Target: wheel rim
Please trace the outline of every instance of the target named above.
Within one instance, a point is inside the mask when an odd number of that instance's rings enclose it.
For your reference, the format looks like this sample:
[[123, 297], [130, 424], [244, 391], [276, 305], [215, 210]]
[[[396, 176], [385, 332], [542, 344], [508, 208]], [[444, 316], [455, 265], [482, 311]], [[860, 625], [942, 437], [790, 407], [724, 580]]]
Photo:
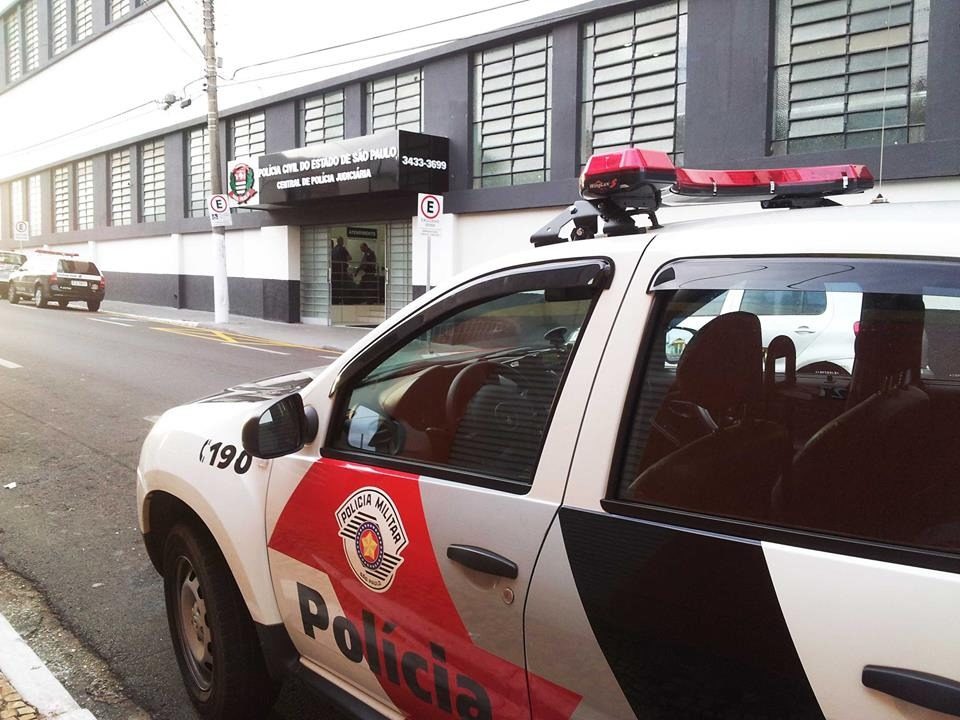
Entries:
[[37, 306], [40, 306], [42, 303], [42, 290], [38, 287], [35, 291], [34, 297], [34, 301]]
[[212, 651], [212, 634], [207, 623], [207, 612], [202, 589], [193, 566], [187, 558], [179, 557], [177, 563], [176, 583], [177, 591], [177, 617], [178, 638], [187, 667], [196, 686], [203, 692], [208, 692], [212, 685], [214, 663]]

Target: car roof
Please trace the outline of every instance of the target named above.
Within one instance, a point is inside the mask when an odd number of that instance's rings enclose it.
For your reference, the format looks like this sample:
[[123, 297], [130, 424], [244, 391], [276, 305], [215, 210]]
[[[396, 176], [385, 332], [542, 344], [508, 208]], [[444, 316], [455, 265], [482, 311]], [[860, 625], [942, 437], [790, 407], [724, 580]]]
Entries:
[[[761, 210], [758, 203], [740, 203], [743, 214], [667, 223], [661, 216], [664, 226], [646, 233], [562, 243], [529, 250], [488, 263], [470, 274], [479, 275], [504, 267], [546, 260], [616, 254], [633, 251], [639, 254], [652, 237], [651, 247], [677, 258], [737, 255], [773, 255], [788, 254], [904, 256], [950, 258], [960, 258], [958, 231], [960, 224], [960, 200], [842, 206], [796, 210]], [[667, 207], [660, 212], [663, 217], [677, 209]], [[562, 232], [569, 235], [570, 224]]]
[[49, 252], [38, 252], [28, 255], [28, 259], [44, 259], [52, 262], [61, 261], [67, 261], [83, 263], [96, 264], [93, 260], [89, 258], [73, 254], [65, 254]]
[[[762, 210], [757, 202], [736, 204], [744, 211], [740, 214], [676, 222], [665, 222], [663, 227], [645, 233], [560, 243], [525, 250], [475, 265], [428, 294], [432, 296], [451, 287], [506, 268], [549, 261], [603, 256], [635, 261], [646, 247], [665, 262], [671, 259], [726, 256], [802, 255], [868, 256], [960, 258], [960, 242], [957, 238], [960, 225], [960, 201], [948, 201], [872, 204], [864, 200], [864, 204], [793, 210]], [[661, 214], [676, 213], [676, 208], [666, 207]], [[571, 224], [563, 228], [562, 237], [569, 236]], [[538, 229], [531, 226], [530, 235]]]
[[960, 221], [960, 201], [872, 204], [793, 210], [768, 210], [740, 215], [670, 224], [657, 232], [658, 245], [669, 244], [686, 256], [777, 254], [857, 255], [959, 258], [958, 225]]

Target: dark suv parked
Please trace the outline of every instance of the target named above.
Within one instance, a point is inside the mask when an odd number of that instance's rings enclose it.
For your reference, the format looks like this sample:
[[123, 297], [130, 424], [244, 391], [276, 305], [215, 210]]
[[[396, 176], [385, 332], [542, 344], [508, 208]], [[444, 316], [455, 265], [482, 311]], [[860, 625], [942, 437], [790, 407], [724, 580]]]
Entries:
[[9, 275], [24, 263], [26, 259], [25, 255], [19, 253], [6, 251], [0, 251], [0, 290], [6, 293], [7, 284]]
[[15, 305], [22, 298], [31, 297], [37, 307], [45, 307], [49, 301], [56, 301], [63, 309], [72, 301], [85, 301], [89, 311], [94, 312], [98, 311], [105, 293], [105, 280], [95, 264], [74, 254], [38, 251], [17, 270], [10, 274], [8, 284], [8, 300]]

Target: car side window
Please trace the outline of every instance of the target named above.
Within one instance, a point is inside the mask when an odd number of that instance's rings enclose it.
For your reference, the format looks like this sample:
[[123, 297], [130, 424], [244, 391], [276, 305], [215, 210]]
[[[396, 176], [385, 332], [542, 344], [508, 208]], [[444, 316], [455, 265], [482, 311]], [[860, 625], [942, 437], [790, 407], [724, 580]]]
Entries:
[[487, 476], [526, 487], [531, 483], [560, 384], [570, 362], [593, 301], [593, 291], [587, 296], [542, 288], [513, 293], [461, 308], [421, 331], [344, 389], [346, 395], [333, 448], [371, 456], [372, 461], [395, 460]]
[[821, 315], [826, 311], [827, 307], [826, 293], [821, 291], [757, 290], [748, 290], [743, 293], [740, 310], [761, 316], [768, 315], [772, 316], [783, 315]]
[[[825, 294], [841, 308], [802, 354], [788, 334], [777, 335], [766, 326], [776, 319], [743, 310], [722, 314], [699, 326], [687, 320], [716, 299], [717, 289], [689, 289], [692, 283], [657, 292], [658, 323], [640, 367], [632, 404], [625, 418], [620, 461], [615, 479], [616, 499], [711, 516], [919, 547], [960, 551], [960, 450], [955, 431], [960, 425], [960, 278], [956, 268], [904, 269], [885, 267], [874, 268], [861, 277], [852, 272]], [[774, 278], [769, 291], [757, 286], [744, 292], [782, 293], [790, 278]], [[814, 276], [806, 266], [797, 279]], [[752, 277], [754, 287], [765, 280]]]

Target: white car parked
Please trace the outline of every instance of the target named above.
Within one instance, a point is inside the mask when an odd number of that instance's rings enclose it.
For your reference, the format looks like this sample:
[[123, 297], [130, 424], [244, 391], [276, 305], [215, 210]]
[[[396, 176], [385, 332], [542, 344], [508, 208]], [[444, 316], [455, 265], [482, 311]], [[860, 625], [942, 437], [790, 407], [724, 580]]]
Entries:
[[820, 374], [851, 374], [853, 370], [854, 344], [861, 314], [862, 294], [857, 292], [731, 289], [720, 293], [711, 301], [690, 316], [681, 320], [668, 333], [668, 361], [675, 363], [694, 333], [719, 315], [737, 311], [749, 312], [758, 316], [761, 326], [763, 348], [767, 348], [772, 340], [779, 336], [787, 336], [795, 344], [797, 372], [816, 372]]

